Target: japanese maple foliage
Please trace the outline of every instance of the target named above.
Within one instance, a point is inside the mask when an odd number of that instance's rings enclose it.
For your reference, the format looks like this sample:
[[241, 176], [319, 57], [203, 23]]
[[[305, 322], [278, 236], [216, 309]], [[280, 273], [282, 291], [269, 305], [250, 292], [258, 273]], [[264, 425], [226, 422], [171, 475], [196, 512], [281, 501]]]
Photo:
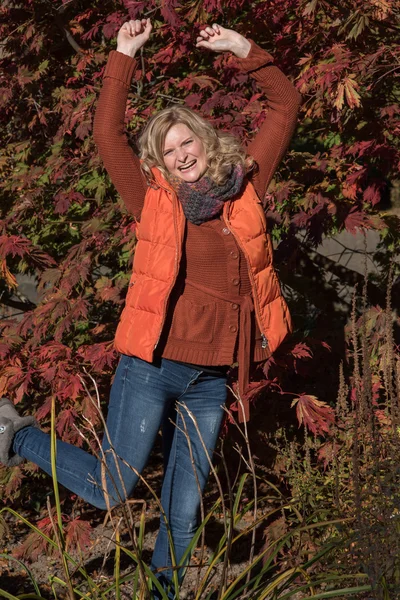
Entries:
[[[73, 426], [82, 410], [95, 424], [98, 418], [84, 391], [80, 376], [84, 365], [95, 378], [105, 401], [117, 356], [111, 345], [127, 286], [135, 244], [135, 223], [125, 210], [101, 164], [92, 137], [93, 117], [104, 67], [118, 29], [126, 19], [149, 15], [155, 27], [131, 87], [125, 124], [133, 140], [151, 114], [173, 102], [185, 103], [211, 120], [216, 127], [230, 129], [245, 140], [254, 134], [266, 115], [266, 102], [251, 79], [237, 70], [229, 56], [210, 54], [195, 48], [196, 33], [204, 23], [220, 22], [250, 37], [273, 54], [276, 62], [300, 90], [304, 99], [294, 140], [270, 187], [265, 200], [274, 239], [286, 241], [280, 254], [283, 275], [293, 256], [293, 236], [299, 228], [305, 231], [306, 246], [316, 245], [325, 234], [362, 227], [379, 229], [390, 256], [399, 240], [398, 219], [379, 210], [399, 169], [398, 79], [400, 51], [398, 43], [399, 25], [390, 0], [345, 0], [340, 2], [289, 0], [258, 1], [228, 0], [188, 1], [162, 0], [107, 2], [29, 0], [1, 4], [1, 116], [0, 288], [2, 304], [11, 309], [0, 322], [0, 393], [36, 413], [45, 425], [49, 417], [51, 395], [58, 400], [58, 434], [75, 443], [83, 443]], [[37, 281], [38, 299], [35, 304], [21, 295], [16, 277], [20, 273], [28, 273]], [[293, 341], [284, 348], [293, 366], [311, 357], [311, 352], [302, 340]], [[301, 395], [296, 406], [301, 419], [306, 425], [311, 395]], [[317, 430], [319, 421], [310, 416]]]

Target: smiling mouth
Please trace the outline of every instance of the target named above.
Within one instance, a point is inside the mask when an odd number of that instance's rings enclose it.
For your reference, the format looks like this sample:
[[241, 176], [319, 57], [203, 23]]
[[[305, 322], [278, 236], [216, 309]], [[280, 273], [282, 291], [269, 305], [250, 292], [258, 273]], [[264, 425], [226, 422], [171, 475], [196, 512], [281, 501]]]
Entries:
[[194, 159], [186, 165], [184, 165], [180, 167], [178, 167], [178, 170], [182, 172], [185, 172], [190, 170], [196, 165], [197, 161], [198, 160]]

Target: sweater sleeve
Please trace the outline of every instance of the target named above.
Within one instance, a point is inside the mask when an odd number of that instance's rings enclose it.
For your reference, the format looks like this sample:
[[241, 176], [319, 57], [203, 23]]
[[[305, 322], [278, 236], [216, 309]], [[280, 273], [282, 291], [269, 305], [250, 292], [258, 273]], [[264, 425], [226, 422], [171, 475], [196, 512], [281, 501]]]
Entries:
[[255, 137], [249, 144], [247, 148], [248, 153], [255, 159], [258, 167], [252, 177], [252, 182], [259, 196], [262, 200], [269, 184], [288, 146], [296, 124], [297, 115], [301, 100], [301, 96], [294, 86], [276, 66], [272, 65], [273, 57], [267, 52], [251, 41], [251, 49], [248, 56], [243, 59], [236, 59], [236, 63], [240, 70], [248, 73], [257, 83], [267, 98], [268, 110], [266, 117], [259, 131]]
[[140, 168], [140, 161], [133, 151], [128, 141], [124, 125], [127, 97], [132, 77], [137, 65], [137, 61], [128, 56], [116, 51], [111, 50], [104, 74], [103, 83], [96, 109], [94, 121], [94, 137], [100, 156], [111, 179], [122, 199], [128, 211], [138, 219], [142, 210], [147, 186]]

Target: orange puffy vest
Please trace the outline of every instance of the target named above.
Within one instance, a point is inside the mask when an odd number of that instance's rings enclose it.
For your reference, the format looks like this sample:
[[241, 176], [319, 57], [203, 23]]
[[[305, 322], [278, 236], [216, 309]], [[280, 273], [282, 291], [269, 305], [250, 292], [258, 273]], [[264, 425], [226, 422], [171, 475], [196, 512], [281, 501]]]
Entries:
[[[121, 353], [137, 357], [152, 363], [154, 351], [160, 338], [167, 311], [168, 300], [177, 278], [180, 264], [185, 224], [185, 216], [175, 193], [157, 168], [153, 168], [153, 176], [157, 185], [148, 188], [140, 221], [137, 227], [137, 243], [135, 251], [132, 276], [130, 281], [124, 309], [121, 315], [115, 338], [115, 347]], [[223, 219], [233, 234], [247, 261], [256, 317], [261, 332], [266, 338], [272, 354], [291, 330], [291, 320], [287, 305], [282, 295], [279, 282], [272, 263], [273, 252], [262, 205], [251, 183], [247, 181], [241, 196], [233, 201], [224, 202]]]

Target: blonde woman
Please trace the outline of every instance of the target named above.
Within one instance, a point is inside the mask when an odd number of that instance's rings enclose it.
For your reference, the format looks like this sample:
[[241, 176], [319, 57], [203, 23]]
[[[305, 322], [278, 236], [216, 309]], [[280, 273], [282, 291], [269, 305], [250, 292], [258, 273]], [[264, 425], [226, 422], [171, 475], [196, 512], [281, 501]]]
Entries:
[[[128, 92], [137, 64], [134, 56], [149, 39], [152, 27], [149, 19], [124, 23], [118, 34], [117, 51], [110, 52], [95, 118], [94, 137], [106, 169], [128, 209], [138, 221], [138, 240], [126, 302], [117, 330], [115, 344], [121, 355], [112, 388], [107, 420], [108, 436], [104, 436], [103, 450], [106, 467], [103, 479], [101, 462], [91, 454], [60, 441], [57, 448], [57, 480], [90, 503], [104, 510], [130, 496], [146, 463], [160, 427], [162, 431], [165, 469], [161, 498], [165, 516], [161, 520], [151, 566], [173, 599], [171, 551], [178, 566], [196, 530], [201, 496], [207, 480], [226, 401], [226, 376], [229, 365], [239, 362], [240, 420], [249, 419], [249, 405], [243, 400], [251, 365], [266, 360], [291, 329], [290, 317], [272, 263], [272, 250], [261, 202], [271, 178], [286, 149], [294, 129], [300, 94], [273, 63], [269, 54], [238, 33], [215, 24], [202, 30], [197, 39], [197, 49], [234, 53], [239, 68], [256, 80], [268, 100], [269, 110], [261, 129], [245, 150], [233, 135], [215, 130], [209, 123], [187, 108], [172, 106], [152, 116], [140, 139], [140, 161], [131, 148], [124, 131], [124, 116]], [[19, 417], [10, 401], [0, 402], [0, 460], [11, 465], [26, 457], [51, 474], [49, 436], [34, 425], [31, 417]], [[168, 540], [166, 520], [171, 531], [173, 550]], [[115, 461], [108, 439], [119, 458]]]

